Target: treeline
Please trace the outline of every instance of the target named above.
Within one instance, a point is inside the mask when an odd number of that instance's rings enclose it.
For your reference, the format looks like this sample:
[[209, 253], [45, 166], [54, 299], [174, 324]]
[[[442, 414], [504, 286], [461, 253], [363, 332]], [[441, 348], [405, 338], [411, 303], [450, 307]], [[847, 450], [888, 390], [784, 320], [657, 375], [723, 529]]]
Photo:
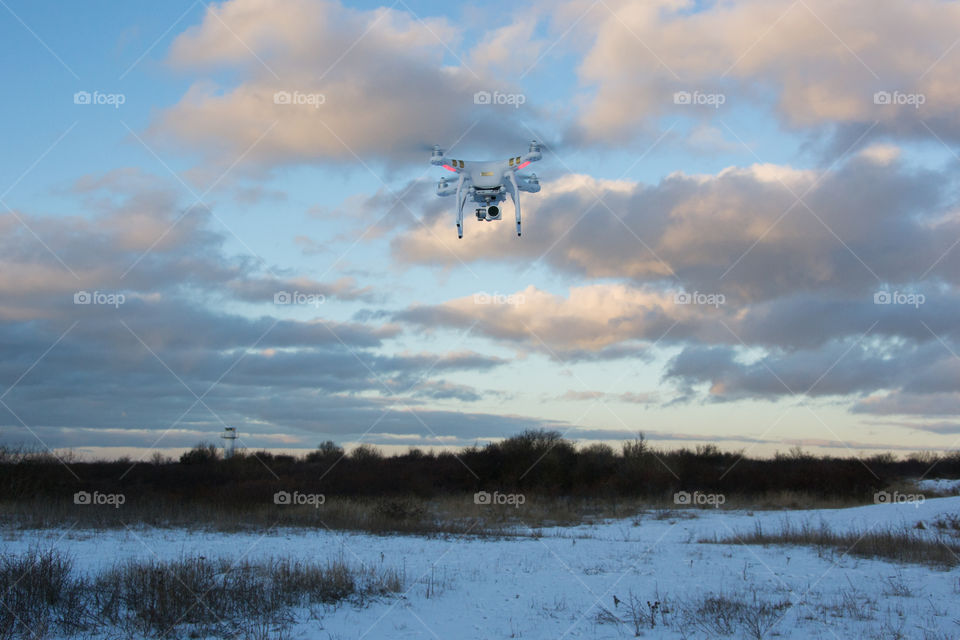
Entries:
[[361, 446], [347, 454], [331, 441], [304, 456], [277, 455], [264, 451], [239, 453], [227, 460], [213, 444], [200, 444], [175, 461], [157, 456], [146, 462], [123, 460], [99, 462], [62, 461], [50, 455], [30, 455], [0, 450], [0, 488], [3, 500], [65, 499], [80, 491], [128, 494], [140, 500], [156, 497], [164, 500], [238, 505], [272, 501], [276, 491], [321, 493], [329, 497], [416, 496], [424, 498], [481, 491], [513, 492], [549, 496], [594, 497], [600, 499], [644, 497], [663, 500], [678, 491], [722, 493], [749, 497], [780, 492], [796, 492], [817, 498], [865, 501], [900, 478], [921, 476], [934, 464], [934, 476], [960, 477], [960, 452], [947, 455], [917, 454], [900, 460], [887, 453], [869, 458], [812, 456], [797, 449], [765, 459], [747, 457], [738, 452], [724, 452], [712, 445], [668, 451], [653, 448], [641, 437], [623, 444], [618, 451], [604, 443], [578, 447], [554, 431], [527, 431], [501, 442], [450, 452], [425, 452], [414, 448], [401, 455], [385, 456], [372, 446]]

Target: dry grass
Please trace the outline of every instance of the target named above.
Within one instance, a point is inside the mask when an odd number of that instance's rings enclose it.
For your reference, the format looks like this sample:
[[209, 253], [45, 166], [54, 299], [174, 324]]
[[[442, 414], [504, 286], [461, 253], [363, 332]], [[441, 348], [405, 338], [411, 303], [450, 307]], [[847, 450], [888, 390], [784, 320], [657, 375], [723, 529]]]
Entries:
[[363, 531], [377, 534], [522, 536], [531, 528], [581, 524], [609, 518], [626, 518], [639, 512], [646, 506], [636, 501], [603, 502], [554, 498], [530, 499], [520, 508], [506, 505], [479, 505], [474, 503], [473, 494], [428, 499], [412, 497], [384, 498], [329, 498], [319, 507], [303, 505], [246, 504], [229, 507], [200, 503], [160, 501], [153, 500], [142, 504], [130, 498], [122, 507], [78, 505], [65, 501], [10, 502], [1, 504], [0, 525], [15, 529], [46, 529], [71, 525], [93, 529], [107, 529], [138, 525], [167, 528], [202, 528], [226, 532], [281, 527]]
[[701, 540], [701, 542], [727, 544], [791, 545], [812, 546], [822, 550], [827, 549], [869, 558], [881, 558], [897, 562], [926, 565], [941, 568], [950, 568], [960, 565], [960, 544], [938, 535], [931, 535], [920, 530], [912, 528], [856, 530], [837, 532], [822, 523], [817, 527], [808, 522], [800, 525], [785, 520], [779, 531], [765, 531], [758, 521], [752, 531], [725, 537]]
[[773, 601], [763, 600], [755, 591], [750, 598], [740, 594], [721, 593], [707, 594], [696, 600], [688, 613], [688, 617], [694, 626], [700, 628], [710, 637], [734, 635], [761, 640], [770, 634], [789, 608], [791, 604], [785, 600]]
[[659, 593], [648, 598], [637, 596], [631, 590], [624, 599], [615, 598], [613, 610], [599, 606], [594, 619], [597, 624], [609, 624], [622, 625], [635, 637], [644, 637], [649, 629], [651, 634], [659, 627], [677, 632], [682, 638], [703, 636], [708, 638], [727, 637], [763, 639], [775, 634], [777, 627], [792, 606], [785, 599], [769, 599], [754, 589], [750, 591], [726, 591], [695, 594], [681, 598], [667, 597]]
[[350, 566], [341, 559], [321, 563], [307, 563], [287, 559], [233, 563], [223, 560], [192, 557], [169, 561], [129, 561], [88, 576], [76, 573], [69, 558], [53, 550], [0, 558], [0, 639], [35, 638], [121, 632], [126, 637], [154, 636], [161, 637], [236, 637], [244, 629], [290, 624], [297, 609], [318, 605], [332, 606], [346, 600], [360, 606], [372, 599], [403, 591], [406, 576], [394, 569]]
[[55, 630], [70, 633], [82, 630], [90, 620], [84, 604], [84, 585], [77, 581], [73, 574], [73, 563], [69, 558], [58, 552], [50, 551], [33, 551], [17, 556], [0, 557], [0, 637], [4, 640], [19, 637], [45, 637]]
[[940, 532], [956, 537], [960, 537], [960, 514], [940, 514], [933, 522], [933, 526]]
[[[281, 505], [260, 501], [229, 505], [196, 501], [144, 498], [128, 493], [120, 509], [105, 505], [76, 505], [71, 500], [21, 500], [0, 503], [0, 527], [12, 529], [45, 529], [72, 526], [89, 529], [109, 529], [140, 525], [164, 528], [199, 528], [225, 532], [260, 530], [279, 527], [363, 531], [378, 534], [515, 536], [536, 534], [545, 527], [591, 524], [611, 519], [668, 519], [692, 517], [713, 507], [697, 506], [677, 506], [670, 495], [658, 500], [640, 499], [547, 497], [528, 494], [522, 506], [475, 504], [473, 494], [457, 494], [428, 499], [416, 497], [344, 498], [329, 496], [319, 508], [308, 505]], [[840, 508], [862, 503], [821, 498], [797, 492], [776, 492], [753, 498], [730, 496], [721, 508], [746, 510]]]
[[15, 529], [48, 529], [70, 525], [92, 529], [112, 529], [138, 525], [162, 528], [206, 529], [224, 532], [259, 530], [277, 527], [365, 531], [378, 534], [397, 533], [426, 535], [484, 533], [495, 533], [496, 518], [475, 508], [459, 507], [453, 500], [426, 501], [410, 498], [386, 499], [332, 499], [317, 507], [306, 505], [282, 505], [256, 503], [228, 506], [195, 502], [180, 502], [153, 500], [142, 502], [130, 500], [120, 508], [105, 506], [77, 505], [67, 501], [12, 502], [3, 504], [0, 525]]

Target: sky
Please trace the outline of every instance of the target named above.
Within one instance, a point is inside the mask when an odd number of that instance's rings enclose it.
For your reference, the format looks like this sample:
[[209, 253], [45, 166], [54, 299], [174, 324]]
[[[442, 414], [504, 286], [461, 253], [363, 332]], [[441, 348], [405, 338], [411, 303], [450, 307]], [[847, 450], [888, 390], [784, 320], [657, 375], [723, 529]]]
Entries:
[[[98, 457], [178, 452], [236, 426], [247, 449], [308, 450], [329, 439], [346, 446], [449, 448], [496, 441], [527, 429], [555, 429], [576, 442], [621, 442], [640, 434], [665, 449], [707, 443], [760, 456], [795, 447], [835, 455], [954, 450], [960, 443], [960, 247], [957, 168], [960, 137], [960, 4], [933, 0], [900, 3], [757, 0], [726, 2], [580, 0], [474, 3], [226, 0], [63, 4], [39, 0], [0, 0], [2, 75], [0, 181], [0, 444]], [[533, 138], [544, 145], [539, 194], [523, 194], [524, 236], [517, 238], [510, 223], [466, 220], [463, 240], [457, 240], [453, 200], [434, 192], [443, 170], [428, 163], [433, 143], [454, 157], [482, 160], [520, 156]]]

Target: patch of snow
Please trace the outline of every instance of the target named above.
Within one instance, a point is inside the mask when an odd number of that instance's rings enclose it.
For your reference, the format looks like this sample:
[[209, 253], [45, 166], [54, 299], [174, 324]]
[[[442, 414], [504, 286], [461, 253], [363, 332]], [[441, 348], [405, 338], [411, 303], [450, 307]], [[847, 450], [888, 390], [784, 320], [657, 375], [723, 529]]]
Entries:
[[949, 495], [951, 494], [960, 495], [960, 479], [932, 478], [934, 479], [925, 479], [919, 480], [915, 483], [919, 491], [927, 491], [936, 493]]

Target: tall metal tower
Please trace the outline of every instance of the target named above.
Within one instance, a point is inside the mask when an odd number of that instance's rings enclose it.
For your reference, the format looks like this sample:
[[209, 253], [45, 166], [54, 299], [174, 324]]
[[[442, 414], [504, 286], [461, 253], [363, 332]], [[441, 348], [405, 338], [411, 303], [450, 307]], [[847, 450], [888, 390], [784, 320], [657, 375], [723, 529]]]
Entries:
[[233, 457], [235, 450], [235, 442], [238, 437], [238, 433], [235, 427], [226, 427], [221, 437], [224, 439], [224, 459], [229, 459]]

